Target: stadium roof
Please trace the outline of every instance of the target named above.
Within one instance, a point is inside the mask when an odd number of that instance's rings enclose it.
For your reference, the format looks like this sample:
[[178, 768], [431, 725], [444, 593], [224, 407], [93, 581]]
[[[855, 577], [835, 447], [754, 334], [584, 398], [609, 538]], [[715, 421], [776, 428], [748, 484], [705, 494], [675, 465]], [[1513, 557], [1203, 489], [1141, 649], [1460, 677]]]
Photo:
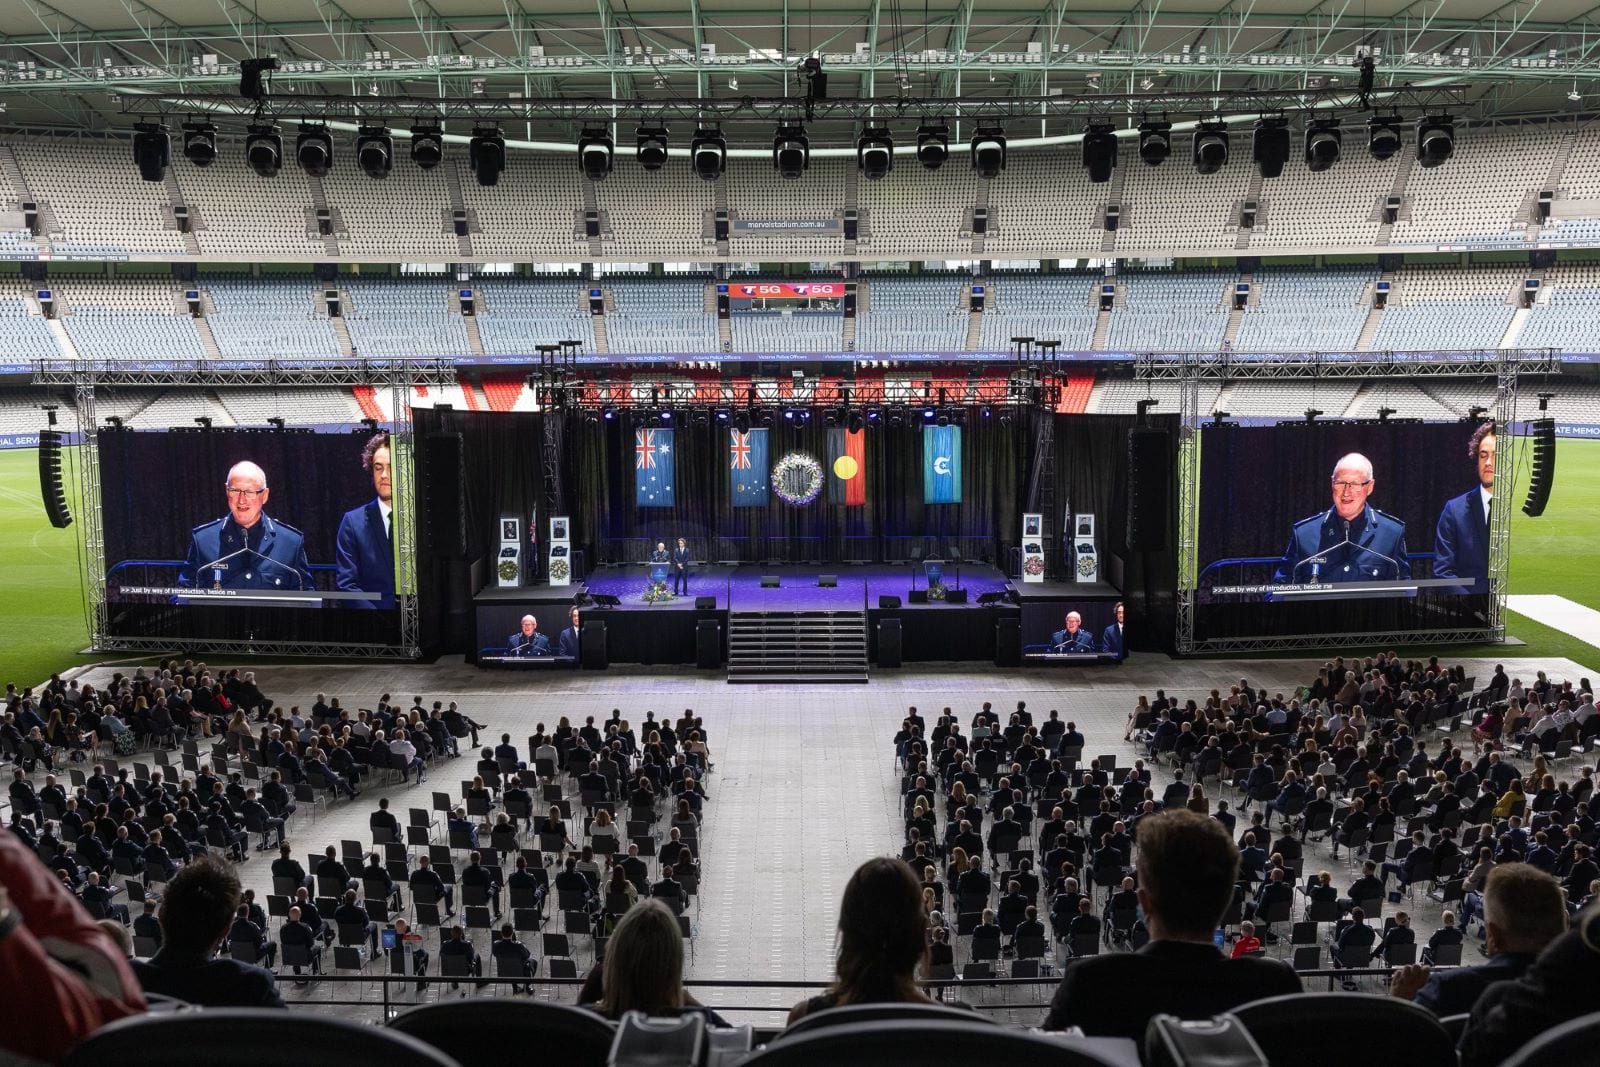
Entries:
[[131, 93], [228, 93], [238, 87], [237, 62], [254, 54], [278, 57], [272, 97], [322, 93], [483, 98], [773, 96], [802, 92], [794, 67], [809, 53], [824, 56], [831, 95], [867, 97], [1070, 97], [1210, 89], [1355, 89], [1357, 48], [1375, 50], [1377, 84], [1466, 84], [1474, 116], [1499, 118], [1589, 113], [1600, 90], [1600, 7], [1582, 0], [1376, 0], [1231, 0], [1173, 0], [1022, 3], [1017, 0], [865, 0], [269, 0], [19, 0], [0, 6], [0, 102], [12, 127], [126, 129], [121, 100]]

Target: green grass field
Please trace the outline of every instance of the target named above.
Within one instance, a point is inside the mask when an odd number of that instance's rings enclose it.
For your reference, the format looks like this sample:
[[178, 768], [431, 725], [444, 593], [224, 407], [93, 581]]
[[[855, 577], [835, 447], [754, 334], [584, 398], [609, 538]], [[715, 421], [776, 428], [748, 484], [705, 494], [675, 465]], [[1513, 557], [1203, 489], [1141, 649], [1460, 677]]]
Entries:
[[[45, 518], [38, 488], [37, 453], [33, 450], [0, 451], [0, 618], [0, 680], [29, 684], [86, 659], [77, 654], [88, 642], [78, 552], [78, 526], [55, 531]], [[1558, 447], [1557, 480], [1546, 514], [1535, 520], [1521, 514], [1529, 451], [1525, 444], [1512, 499], [1518, 507], [1513, 519], [1511, 585], [1513, 593], [1554, 593], [1600, 609], [1600, 569], [1593, 560], [1600, 526], [1600, 441], [1562, 440]], [[1570, 658], [1600, 671], [1600, 649], [1512, 613], [1507, 621], [1511, 635], [1527, 643], [1516, 655]], [[1495, 655], [1498, 646], [1472, 646], [1452, 649], [1416, 648], [1419, 653]], [[82, 513], [73, 497], [74, 515]]]

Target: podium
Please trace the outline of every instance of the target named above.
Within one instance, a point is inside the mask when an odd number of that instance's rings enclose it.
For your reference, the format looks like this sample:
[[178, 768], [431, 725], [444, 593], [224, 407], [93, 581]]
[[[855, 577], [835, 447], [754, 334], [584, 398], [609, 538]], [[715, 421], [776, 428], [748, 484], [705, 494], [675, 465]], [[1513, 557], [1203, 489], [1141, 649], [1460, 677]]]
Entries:
[[670, 567], [670, 563], [650, 561], [645, 564], [647, 576], [647, 586], [644, 598], [648, 604], [673, 598], [669, 592], [667, 586]]
[[926, 583], [926, 587], [930, 592], [935, 589], [943, 587], [943, 561], [935, 559], [924, 560], [924, 572]]

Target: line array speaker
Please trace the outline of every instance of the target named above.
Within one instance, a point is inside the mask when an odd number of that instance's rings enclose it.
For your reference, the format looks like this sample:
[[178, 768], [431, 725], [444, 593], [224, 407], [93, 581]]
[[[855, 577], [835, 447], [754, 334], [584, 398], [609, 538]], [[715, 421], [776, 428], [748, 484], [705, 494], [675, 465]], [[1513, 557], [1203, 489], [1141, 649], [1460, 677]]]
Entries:
[[1129, 551], [1163, 551], [1167, 549], [1172, 470], [1169, 433], [1165, 429], [1138, 427], [1129, 431], [1128, 441], [1126, 541]]
[[1554, 480], [1556, 452], [1555, 424], [1551, 418], [1541, 418], [1531, 422], [1529, 428], [1533, 451], [1528, 493], [1523, 508], [1524, 513], [1534, 518], [1541, 515], [1546, 508]]
[[465, 555], [462, 440], [458, 434], [431, 434], [424, 439], [423, 468], [426, 481], [426, 494], [429, 537], [434, 555], [445, 558], [457, 558]]
[[40, 432], [38, 450], [40, 489], [46, 513], [53, 527], [60, 529], [71, 526], [73, 519], [65, 494], [62, 475], [61, 448], [63, 435], [59, 430], [47, 429]]

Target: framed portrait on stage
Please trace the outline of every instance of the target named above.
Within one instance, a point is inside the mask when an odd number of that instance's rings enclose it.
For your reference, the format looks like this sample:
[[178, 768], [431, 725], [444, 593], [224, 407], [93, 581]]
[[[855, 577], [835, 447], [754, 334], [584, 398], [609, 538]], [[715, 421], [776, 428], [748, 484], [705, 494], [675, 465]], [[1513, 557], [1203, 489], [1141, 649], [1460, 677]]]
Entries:
[[1042, 513], [1024, 513], [1022, 520], [1022, 545], [1021, 578], [1026, 583], [1043, 583], [1045, 576], [1045, 559], [1043, 551], [1042, 520]]
[[556, 542], [569, 540], [569, 520], [567, 516], [556, 516], [551, 518], [551, 530], [550, 541]]

